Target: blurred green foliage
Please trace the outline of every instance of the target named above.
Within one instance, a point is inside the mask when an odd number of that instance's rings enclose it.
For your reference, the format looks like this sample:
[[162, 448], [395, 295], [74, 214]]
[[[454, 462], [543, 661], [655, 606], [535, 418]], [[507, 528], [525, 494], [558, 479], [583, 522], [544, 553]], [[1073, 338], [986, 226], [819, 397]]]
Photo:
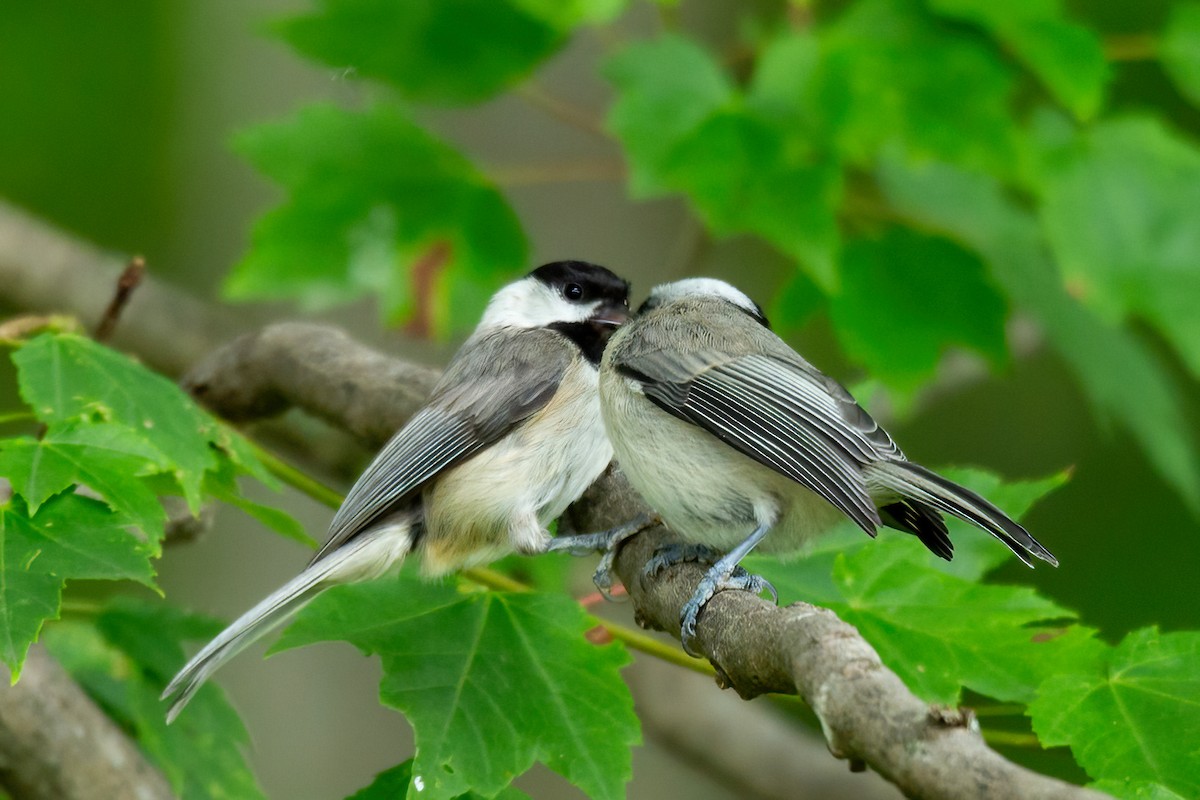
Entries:
[[[1116, 423], [1119, 444], [1077, 455], [1101, 474], [1042, 538], [1064, 559], [1062, 577], [1041, 570], [1036, 579], [1107, 609], [1106, 627], [1151, 613], [1195, 625], [1192, 583], [1162, 579], [1191, 565], [1200, 495], [1193, 402], [1200, 373], [1200, 112], [1200, 2], [1063, 4], [1057, 0], [839, 0], [724, 4], [712, 13], [735, 22], [716, 34], [701, 23], [703, 2], [635, 4], [614, 0], [463, 0], [399, 4], [386, 0], [314, 0], [311, 10], [275, 22], [270, 30], [298, 52], [361, 82], [360, 108], [315, 105], [241, 133], [235, 147], [287, 195], [255, 225], [249, 250], [225, 283], [230, 299], [290, 299], [311, 310], [374, 295], [385, 321], [415, 320], [415, 330], [444, 335], [471, 326], [492, 288], [527, 267], [529, 243], [492, 170], [427, 128], [431, 107], [469, 108], [507, 93], [542, 94], [529, 80], [576, 35], [603, 43], [592, 69], [612, 89], [603, 127], [620, 148], [632, 198], [682, 197], [708, 237], [759, 241], [788, 266], [764, 304], [783, 333], [829, 332], [847, 361], [902, 409], [944, 368], [948, 350], [972, 350], [993, 368], [1070, 374], [1030, 386], [1015, 410], [976, 387], [973, 407], [935, 399], [935, 418], [907, 420], [904, 427], [977, 441], [982, 417], [1013, 433], [1006, 466], [1030, 472], [1022, 445], [1059, 435], [1064, 427]], [[1143, 628], [1108, 646], [1065, 607], [1027, 589], [978, 584], [984, 574], [1016, 575], [993, 544], [964, 532], [954, 565], [934, 564], [914, 541], [835, 535], [792, 564], [753, 563], [791, 597], [826, 603], [860, 626], [894, 669], [929, 700], [955, 701], [964, 689], [1023, 703], [1044, 745], [1066, 744], [1089, 775], [1117, 797], [1193, 796], [1200, 785], [1196, 635]], [[151, 497], [166, 486], [194, 502], [208, 493], [272, 519], [237, 493], [233, 476], [255, 462], [205, 422], [200, 440], [170, 425], [151, 433], [136, 425], [164, 396], [145, 375], [120, 372], [130, 396], [115, 396], [103, 375], [118, 358], [63, 338], [18, 350], [25, 398], [48, 432], [0, 442], [0, 462], [16, 493], [0, 510], [8, 589], [0, 601], [12, 665], [56, 608], [66, 578], [121, 577], [148, 582], [151, 545], [133, 545], [120, 526], [162, 527]], [[0, 143], [11, 154], [0, 177], [0, 191], [108, 244], [146, 243], [173, 219], [158, 182], [173, 62], [163, 50], [122, 47], [124, 40], [160, 41], [177, 21], [162, 3], [140, 0], [106, 14], [53, 2], [6, 8], [0, 20]], [[59, 654], [126, 725], [146, 725], [143, 740], [181, 787], [197, 769], [148, 721], [143, 688], [114, 689], [114, 674], [160, 656], [100, 625], [103, 636], [62, 633]], [[448, 796], [476, 781], [491, 793], [537, 757], [596, 794], [619, 794], [630, 732], [608, 739], [615, 752], [533, 753], [531, 741], [565, 720], [527, 719], [529, 740], [514, 741], [500, 770], [459, 770], [429, 791]], [[450, 723], [413, 705], [394, 681], [423, 667], [356, 630], [387, 583], [335, 594], [313, 607], [287, 641], [345, 638], [385, 656], [385, 700], [411, 714], [420, 740]], [[963, 478], [1015, 511], [1062, 480], [1010, 485], [980, 472]], [[434, 587], [395, 599], [425, 597], [430, 614], [509, 603]], [[96, 535], [83, 550], [35, 548], [70, 522], [86, 521]], [[71, 203], [58, 172], [108, 189], [119, 202]], [[1039, 331], [1036, 354], [1012, 353], [1004, 331], [1013, 320], [1031, 320]], [[362, 794], [382, 797], [411, 781], [402, 764]], [[460, 652], [457, 666], [431, 670], [433, 680], [479, 678]], [[1161, 598], [1148, 612], [1122, 600], [1121, 588]], [[500, 638], [502, 651], [539, 626], [519, 625]], [[32, 357], [49, 346], [61, 349], [59, 366]], [[434, 769], [469, 755], [437, 749]], [[180, 404], [167, 418], [196, 421], [194, 409]], [[72, 493], [77, 482], [100, 493], [103, 503]], [[587, 625], [582, 616], [563, 623], [566, 638]], [[617, 691], [614, 660], [600, 694]], [[150, 686], [172, 667], [143, 668]], [[230, 723], [191, 732], [210, 739]], [[593, 739], [613, 734], [591, 718]], [[530, 655], [528, 671], [549, 668]]]

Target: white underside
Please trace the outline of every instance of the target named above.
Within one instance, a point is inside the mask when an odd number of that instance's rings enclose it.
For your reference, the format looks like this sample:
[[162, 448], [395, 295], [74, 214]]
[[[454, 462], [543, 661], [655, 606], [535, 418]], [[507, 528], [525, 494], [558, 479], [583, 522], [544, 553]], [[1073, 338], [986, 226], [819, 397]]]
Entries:
[[687, 539], [728, 551], [762, 524], [772, 529], [757, 549], [768, 552], [788, 552], [798, 550], [805, 542], [829, 529], [844, 517], [832, 504], [790, 479], [753, 460], [696, 426], [672, 416], [648, 401], [635, 382], [620, 376], [607, 376], [601, 385], [601, 404], [618, 464], [632, 484], [674, 532]]

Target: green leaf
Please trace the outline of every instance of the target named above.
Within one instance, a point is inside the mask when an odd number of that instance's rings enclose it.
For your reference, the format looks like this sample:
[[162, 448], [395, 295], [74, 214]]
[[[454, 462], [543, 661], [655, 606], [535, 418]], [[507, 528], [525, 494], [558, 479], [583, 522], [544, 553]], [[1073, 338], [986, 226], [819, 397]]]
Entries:
[[243, 755], [250, 742], [245, 728], [217, 686], [204, 685], [189, 705], [189, 712], [168, 727], [159, 695], [166, 682], [185, 661], [181, 640], [212, 637], [223, 627], [218, 621], [190, 615], [158, 604], [153, 605], [127, 598], [118, 598], [110, 602], [95, 619], [95, 626], [77, 622], [59, 623], [47, 631], [47, 645], [72, 674], [121, 726], [128, 730], [160, 768], [183, 800], [264, 798]]
[[153, 571], [149, 561], [154, 548], [143, 538], [126, 530], [128, 520], [96, 501], [74, 494], [59, 494], [47, 501], [31, 516], [23, 500], [17, 496], [0, 506], [0, 657], [16, 675], [31, 643], [35, 640], [44, 620], [57, 617], [63, 585], [67, 579], [131, 579], [152, 587]]
[[1120, 421], [1134, 436], [1166, 481], [1195, 509], [1200, 509], [1200, 464], [1185, 432], [1190, 431], [1174, 387], [1160, 365], [1134, 336], [1097, 318], [1068, 295], [1046, 253], [1036, 219], [1015, 205], [996, 181], [942, 164], [908, 165], [888, 158], [880, 164], [879, 179], [890, 202], [901, 213], [919, 225], [946, 234], [980, 253], [1014, 304], [1034, 316], [1074, 372], [1096, 413], [1104, 420], [1111, 417]]
[[821, 49], [820, 40], [808, 29], [796, 31], [788, 30], [768, 41], [759, 55], [746, 97], [746, 107], [760, 117], [774, 120], [782, 124], [806, 128], [806, 133], [813, 136], [820, 134], [815, 128], [810, 106], [813, 79], [820, 67]]
[[414, 728], [417, 748], [413, 771], [425, 789], [408, 797], [451, 798], [469, 789], [492, 796], [540, 760], [595, 798], [621, 798], [631, 770], [629, 748], [640, 738], [631, 700], [618, 671], [628, 660], [623, 648], [588, 644], [583, 635], [592, 623], [572, 599], [553, 594], [461, 593], [454, 586], [430, 585], [402, 577], [331, 589], [311, 604], [284, 634], [276, 650], [330, 639], [347, 640], [364, 652], [381, 654], [384, 672], [381, 694], [383, 702], [402, 711]]
[[1158, 783], [1123, 780], [1102, 780], [1089, 785], [1089, 787], [1109, 794], [1122, 800], [1188, 800], [1188, 798], [1174, 792]]
[[609, 20], [625, 6], [623, 0], [579, 0], [557, 3], [546, 0], [411, 0], [402, 4], [386, 0], [317, 0], [317, 11], [283, 20], [275, 26], [280, 35], [301, 53], [337, 68], [348, 68], [362, 75], [390, 82], [409, 98], [435, 102], [478, 102], [500, 91], [526, 75], [563, 45], [569, 33], [579, 24]]
[[1095, 33], [1065, 17], [1059, 0], [1025, 0], [1015, 3], [998, 4], [987, 0], [928, 0], [930, 7], [939, 14], [981, 25], [1016, 54], [1062, 104], [1081, 120], [1093, 118], [1101, 106], [1109, 72], [1101, 41]]
[[205, 476], [204, 491], [216, 499], [228, 504], [245, 513], [279, 534], [308, 547], [316, 548], [318, 543], [293, 516], [286, 512], [252, 501], [239, 492], [235, 466], [233, 462], [222, 461], [221, 468]]
[[617, 87], [618, 95], [608, 115], [608, 125], [621, 141], [630, 163], [630, 187], [635, 196], [646, 197], [669, 189], [661, 179], [662, 166], [678, 143], [692, 135], [701, 124], [733, 98], [733, 86], [716, 63], [698, 44], [682, 37], [669, 35], [653, 41], [637, 42], [611, 58], [603, 68], [604, 75]]
[[894, 539], [837, 559], [833, 578], [844, 599], [831, 607], [847, 622], [852, 623], [877, 650], [885, 663], [916, 693], [929, 701], [957, 704], [963, 686], [1003, 701], [1030, 702], [1042, 680], [1102, 647], [1091, 630], [1077, 626], [1048, 625], [1052, 621], [1074, 617], [1072, 613], [1025, 587], [995, 586], [964, 580], [921, 565], [924, 559], [912, 542]]
[[[144, 437], [148, 446], [162, 455], [194, 512], [199, 508], [204, 473], [216, 467], [216, 454], [211, 445], [219, 435], [217, 422], [196, 406], [186, 394], [167, 378], [149, 371], [123, 355], [83, 337], [71, 334], [44, 334], [28, 342], [12, 355], [19, 372], [20, 393], [42, 422], [52, 425], [79, 420], [117, 423]], [[124, 447], [131, 447], [129, 436], [111, 434]]]
[[1104, 122], [1089, 130], [1074, 153], [1048, 163], [1058, 166], [1043, 179], [1043, 218], [1047, 235], [1070, 287], [1086, 304], [1110, 320], [1138, 314], [1156, 327], [1177, 349], [1194, 374], [1200, 376], [1200, 318], [1195, 301], [1200, 295], [1200, 226], [1196, 226], [1194, 210], [1200, 202], [1200, 150], [1167, 129], [1161, 122], [1147, 117]]
[[958, 703], [963, 686], [1001, 700], [1023, 702], [1032, 700], [1041, 681], [1062, 667], [1087, 657], [1101, 646], [1090, 629], [1061, 622], [1074, 615], [1026, 587], [994, 586], [960, 578], [931, 564], [928, 552], [915, 538], [884, 534], [877, 542], [854, 542], [845, 538], [853, 531], [848, 530], [826, 546], [795, 562], [773, 563], [763, 558], [745, 560], [745, 567], [768, 578], [788, 602], [799, 599], [829, 608], [853, 626], [876, 648], [885, 664], [899, 675], [910, 689], [929, 702]]
[[30, 514], [35, 514], [42, 503], [52, 496], [80, 483], [101, 496], [110, 507], [127, 515], [151, 541], [157, 542], [161, 536], [166, 516], [157, 497], [141, 478], [166, 470], [163, 456], [144, 439], [129, 429], [114, 425], [94, 425], [69, 423], [52, 429], [40, 440], [28, 438], [0, 440], [0, 474], [9, 479], [15, 492], [25, 499]]
[[740, 111], [717, 112], [697, 128], [689, 138], [679, 142], [663, 161], [661, 177], [665, 184], [685, 192], [714, 233], [721, 235], [751, 233], [759, 235], [782, 252], [796, 259], [823, 289], [837, 287], [836, 257], [840, 242], [835, 212], [840, 204], [843, 188], [840, 164], [789, 146], [784, 136], [769, 125]]
[[1200, 106], [1200, 2], [1179, 2], [1172, 4], [1168, 21], [1162, 36], [1159, 53], [1163, 67], [1185, 96], [1195, 105]]
[[[1078, 762], [1094, 778], [1108, 781], [1106, 788], [1125, 782], [1156, 784], [1183, 797], [1200, 797], [1200, 667], [1200, 631], [1162, 634], [1153, 627], [1131, 632], [1117, 647], [1108, 649], [1100, 658], [1049, 678], [1041, 688], [1038, 699], [1027, 709], [1035, 730], [1045, 745], [1069, 745]], [[1163, 795], [1123, 793], [1125, 797]]]
[[[412, 763], [411, 759], [378, 774], [372, 784], [349, 797], [345, 800], [395, 800], [405, 795], [409, 790], [412, 774]], [[494, 796], [500, 800], [520, 800], [529, 796], [511, 786]], [[482, 800], [486, 796], [468, 792], [458, 796], [455, 800]], [[423, 787], [414, 787], [417, 792], [423, 791]]]
[[900, 228], [889, 228], [880, 238], [856, 240], [846, 250], [841, 264], [842, 290], [830, 299], [830, 316], [847, 354], [864, 364], [870, 374], [903, 391], [912, 391], [931, 376], [947, 346], [958, 344], [975, 350], [997, 365], [1008, 360], [1004, 329], [1006, 304], [992, 283], [980, 258], [947, 239], [922, 235]]
[[228, 424], [218, 421], [219, 434], [214, 443], [227, 457], [239, 473], [248, 475], [273, 490], [279, 490], [283, 485], [277, 477], [272, 474], [256, 453], [254, 447], [245, 436]]
[[848, 160], [864, 165], [872, 164], [882, 147], [898, 142], [913, 161], [935, 158], [1001, 175], [1009, 173], [1015, 150], [1016, 131], [1009, 103], [1015, 87], [1014, 77], [999, 55], [960, 30], [939, 25], [915, 3], [890, 0], [864, 0], [853, 5], [821, 34], [821, 67], [813, 79], [812, 113]]
[[[6, 566], [40, 574], [54, 575], [62, 579], [82, 579], [105, 580], [132, 579], [151, 587], [154, 574], [149, 562], [154, 549], [143, 537], [127, 530], [128, 519], [107, 509], [104, 504], [76, 494], [65, 494], [54, 497], [43, 505], [35, 515], [29, 515], [22, 503], [15, 499], [5, 508], [0, 509], [0, 536], [4, 536], [6, 552], [22, 552], [25, 557], [12, 561], [7, 560]], [[18, 549], [8, 551], [9, 545]]]
[[[392, 321], [421, 310], [439, 331], [469, 327], [475, 323], [485, 298], [505, 280], [526, 267], [527, 244], [516, 216], [496, 188], [461, 155], [418, 127], [397, 109], [377, 106], [365, 112], [347, 112], [326, 105], [306, 108], [287, 121], [263, 125], [242, 133], [236, 145], [256, 166], [286, 189], [290, 199], [261, 218], [253, 231], [251, 249], [229, 277], [225, 292], [234, 299], [291, 298], [310, 308], [326, 307], [366, 295], [380, 295], [382, 312]], [[425, 286], [436, 287], [431, 296], [423, 296]], [[472, 298], [470, 302], [450, 302], [465, 296]]]
[[23, 518], [13, 515], [9, 509], [0, 508], [0, 576], [4, 582], [0, 586], [0, 658], [11, 669], [13, 682], [17, 679], [29, 647], [36, 640], [44, 622], [58, 615], [64, 581], [57, 576], [25, 570], [24, 564], [31, 556], [27, 549], [28, 537], [21, 534]]
[[[696, 45], [680, 38], [668, 36], [653, 42], [635, 44], [610, 61], [605, 71], [620, 92], [608, 122], [624, 145], [631, 163], [631, 184], [636, 195], [683, 191], [710, 228], [719, 235], [755, 233], [784, 253], [798, 260], [819, 284], [827, 288], [837, 285], [835, 261], [840, 238], [834, 214], [843, 192], [840, 164], [813, 150], [787, 127], [785, 119], [772, 119], [750, 111], [711, 57]], [[757, 106], [764, 111], [773, 106], [763, 97], [782, 88], [763, 89]]]
[[824, 295], [809, 276], [803, 270], [795, 269], [769, 301], [767, 313], [772, 328], [785, 340], [797, 333], [801, 328], [825, 303]]
[[238, 492], [235, 484], [222, 482], [215, 479], [205, 483], [206, 490], [215, 498], [237, 508], [266, 526], [286, 537], [314, 549], [319, 543], [309, 535], [303, 525], [289, 514], [281, 510], [249, 500]]
[[[800, 599], [829, 608], [857, 628], [912, 690], [929, 701], [957, 703], [963, 686], [1002, 700], [1028, 702], [1042, 679], [1063, 665], [1089, 658], [1100, 646], [1089, 629], [1062, 623], [1075, 615], [1027, 588], [979, 584], [982, 575], [1012, 557], [1007, 548], [986, 533], [959, 520], [947, 520], [955, 547], [955, 560], [949, 564], [934, 556], [915, 537], [886, 529], [873, 541], [849, 523], [818, 539], [796, 558], [781, 561], [760, 556], [744, 559], [744, 568], [769, 578], [785, 602]], [[1067, 477], [1063, 473], [1040, 480], [1002, 484], [996, 476], [979, 470], [947, 469], [940, 473], [983, 494], [1018, 519], [1034, 502], [1062, 484]]]

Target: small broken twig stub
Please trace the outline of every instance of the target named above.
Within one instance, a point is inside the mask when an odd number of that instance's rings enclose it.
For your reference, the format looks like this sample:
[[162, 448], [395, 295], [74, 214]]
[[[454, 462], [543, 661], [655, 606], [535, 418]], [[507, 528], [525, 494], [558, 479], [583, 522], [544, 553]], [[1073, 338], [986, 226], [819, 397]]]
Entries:
[[115, 292], [96, 329], [94, 335], [95, 341], [104, 342], [109, 340], [118, 322], [134, 291], [141, 282], [145, 272], [145, 260], [139, 256], [134, 256], [118, 278]]

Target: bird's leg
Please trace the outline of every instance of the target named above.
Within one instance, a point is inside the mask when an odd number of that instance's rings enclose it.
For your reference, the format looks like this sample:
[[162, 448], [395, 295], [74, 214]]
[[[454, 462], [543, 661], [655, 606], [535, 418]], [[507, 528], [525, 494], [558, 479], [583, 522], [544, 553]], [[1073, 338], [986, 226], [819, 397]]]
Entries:
[[[716, 561], [705, 574], [693, 595], [681, 610], [680, 620], [681, 628], [681, 642], [685, 651], [690, 655], [697, 656], [692, 646], [696, 633], [698, 615], [715, 593], [729, 589], [737, 589], [749, 591], [757, 595], [765, 589], [770, 591], [777, 603], [778, 595], [774, 587], [761, 576], [750, 574], [737, 565], [767, 534], [769, 526], [764, 524], [760, 526], [736, 547]], [[664, 569], [668, 564], [658, 568]]]
[[642, 514], [629, 522], [608, 530], [594, 533], [555, 537], [547, 543], [545, 552], [567, 552], [576, 556], [599, 552], [604, 553], [592, 578], [597, 588], [606, 598], [612, 599], [610, 593], [613, 583], [612, 572], [617, 550], [622, 542], [645, 529], [661, 523], [661, 519], [656, 515]]

